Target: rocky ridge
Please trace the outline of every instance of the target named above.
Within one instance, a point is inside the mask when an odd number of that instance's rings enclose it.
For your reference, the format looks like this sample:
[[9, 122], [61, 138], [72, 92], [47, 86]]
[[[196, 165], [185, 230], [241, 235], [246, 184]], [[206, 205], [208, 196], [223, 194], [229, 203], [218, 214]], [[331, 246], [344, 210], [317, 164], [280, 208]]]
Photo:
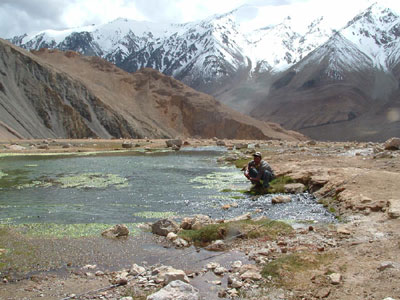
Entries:
[[255, 120], [239, 113], [221, 104], [212, 97], [194, 90], [174, 79], [151, 69], [144, 69], [134, 74], [128, 73], [97, 57], [86, 57], [74, 52], [63, 52], [56, 50], [43, 50], [32, 53], [28, 53], [4, 41], [0, 41], [0, 62], [2, 66], [0, 76], [1, 124], [0, 122], [1, 137], [46, 138], [64, 137], [69, 138], [161, 138], [195, 136], [206, 138], [215, 137], [225, 138], [294, 139], [304, 138], [302, 135], [284, 130], [279, 125]]
[[163, 25], [137, 22], [125, 19], [118, 19], [108, 24], [58, 32], [57, 38], [48, 30], [35, 35], [15, 37], [12, 42], [27, 49], [37, 50], [43, 47], [77, 51], [86, 55], [100, 56], [128, 71], [149, 67], [171, 75], [198, 90], [214, 95], [222, 102], [237, 110], [262, 120], [276, 122], [288, 129], [299, 131], [315, 139], [338, 140], [382, 141], [399, 133], [398, 82], [399, 46], [399, 16], [392, 9], [375, 2], [341, 27], [332, 28], [323, 16], [312, 21], [304, 32], [298, 32], [298, 25], [293, 18], [287, 17], [279, 23], [248, 32], [241, 27], [240, 16], [250, 10], [258, 11], [259, 7], [242, 7], [236, 10], [193, 23]]

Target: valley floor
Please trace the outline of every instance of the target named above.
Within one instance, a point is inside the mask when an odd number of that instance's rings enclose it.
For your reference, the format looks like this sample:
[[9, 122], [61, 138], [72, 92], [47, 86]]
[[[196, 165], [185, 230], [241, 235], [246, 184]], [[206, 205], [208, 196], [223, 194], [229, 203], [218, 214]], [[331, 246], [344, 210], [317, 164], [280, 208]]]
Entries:
[[[275, 241], [259, 239], [238, 239], [229, 244], [229, 253], [239, 253], [259, 265], [275, 262], [274, 269], [267, 278], [253, 284], [251, 290], [241, 290], [237, 299], [341, 299], [345, 300], [364, 299], [400, 299], [400, 151], [384, 151], [382, 144], [368, 143], [349, 143], [262, 141], [242, 141], [224, 140], [229, 147], [242, 142], [254, 144], [264, 154], [263, 158], [269, 162], [278, 175], [285, 175], [305, 184], [328, 209], [337, 215], [339, 222], [335, 224], [312, 224], [296, 229], [292, 234], [280, 237]], [[25, 279], [15, 281], [4, 279], [0, 286], [0, 299], [62, 299], [71, 294], [79, 294], [92, 290], [99, 290], [81, 299], [120, 299], [124, 296], [131, 296], [135, 299], [145, 299], [151, 290], [148, 286], [143, 289], [137, 282], [105, 291], [99, 289], [110, 286], [110, 276], [93, 276], [77, 267], [62, 274], [38, 273]], [[0, 141], [0, 155], [19, 153], [65, 153], [103, 151], [122, 151], [133, 148], [148, 151], [155, 149], [166, 149], [165, 140], [130, 140], [131, 146], [123, 146], [124, 140], [52, 140], [20, 141]], [[193, 256], [180, 256], [180, 260], [187, 262], [187, 273], [201, 272], [202, 267], [197, 264], [190, 265]], [[216, 145], [216, 140], [189, 140], [186, 144], [193, 146]], [[236, 155], [238, 159], [246, 155], [250, 160], [253, 149], [242, 149], [238, 155], [228, 150], [227, 157]], [[283, 261], [287, 257], [295, 258], [301, 262], [297, 268]], [[215, 291], [214, 296], [207, 296], [203, 299], [218, 299], [217, 294], [219, 287], [214, 285], [208, 291]], [[155, 238], [154, 242], [165, 246], [163, 239]], [[265, 254], [265, 249], [274, 249]], [[178, 254], [181, 249], [175, 249]]]

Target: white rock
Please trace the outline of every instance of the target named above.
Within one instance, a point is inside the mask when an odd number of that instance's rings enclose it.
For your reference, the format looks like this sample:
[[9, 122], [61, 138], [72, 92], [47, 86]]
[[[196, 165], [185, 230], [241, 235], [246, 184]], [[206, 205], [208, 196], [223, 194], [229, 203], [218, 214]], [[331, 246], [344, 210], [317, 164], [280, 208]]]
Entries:
[[166, 237], [168, 239], [166, 240], [172, 241], [176, 240], [178, 237], [178, 235], [177, 234], [173, 232], [169, 232]]
[[199, 300], [200, 298], [198, 290], [192, 286], [188, 284], [178, 280], [170, 282], [167, 286], [155, 293], [147, 297], [147, 300], [170, 300], [174, 299], [185, 300]]
[[221, 266], [219, 263], [213, 262], [211, 262], [207, 264], [206, 267], [207, 269], [212, 270]]
[[227, 272], [227, 269], [221, 266], [214, 269], [214, 274], [218, 275], [222, 275]]
[[242, 266], [244, 264], [240, 261], [234, 261], [232, 264], [231, 268], [233, 272], [238, 272]]
[[82, 268], [85, 269], [91, 270], [96, 269], [97, 265], [93, 265], [87, 264], [89, 265], [86, 265]]
[[189, 283], [189, 279], [186, 274], [183, 270], [174, 269], [173, 267], [167, 266], [163, 266], [161, 267], [156, 269], [152, 272], [157, 273], [156, 282], [161, 283], [162, 281], [165, 285], [173, 281], [178, 280], [183, 281]]
[[257, 271], [251, 270], [249, 270], [239, 276], [243, 280], [249, 279], [254, 280], [260, 280], [262, 278], [261, 274]]
[[303, 193], [306, 189], [305, 185], [301, 183], [293, 183], [289, 184], [285, 184], [284, 187], [285, 193], [293, 193], [291, 194]]
[[221, 251], [225, 250], [227, 246], [223, 240], [215, 240], [217, 241], [213, 241], [213, 243], [207, 246], [206, 249], [210, 251]]
[[129, 230], [126, 225], [122, 224], [118, 224], [102, 232], [102, 236], [113, 238], [127, 236], [129, 235]]
[[189, 246], [189, 243], [185, 240], [181, 238], [178, 238], [174, 240], [173, 243], [176, 247], [181, 248]]
[[276, 204], [285, 203], [291, 202], [292, 200], [291, 196], [287, 195], [280, 195], [273, 197], [271, 200], [272, 204]]
[[140, 274], [144, 274], [146, 271], [147, 270], [143, 267], [136, 264], [133, 264], [130, 270], [129, 274], [135, 276], [139, 275]]
[[329, 277], [331, 284], [336, 285], [340, 284], [342, 277], [342, 275], [338, 273], [333, 273], [329, 275]]
[[388, 213], [389, 217], [393, 219], [397, 219], [400, 218], [400, 199], [391, 199], [387, 202], [389, 202], [389, 206]]

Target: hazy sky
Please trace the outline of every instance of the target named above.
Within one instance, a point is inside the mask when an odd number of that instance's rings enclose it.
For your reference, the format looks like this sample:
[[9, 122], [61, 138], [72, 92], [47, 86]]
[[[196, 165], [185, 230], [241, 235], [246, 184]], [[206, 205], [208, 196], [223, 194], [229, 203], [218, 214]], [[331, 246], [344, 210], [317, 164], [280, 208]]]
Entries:
[[[277, 22], [286, 15], [292, 14], [309, 16], [318, 14], [322, 11], [328, 12], [334, 21], [353, 16], [361, 7], [365, 7], [374, 0], [0, 0], [0, 38], [7, 38], [25, 33], [30, 33], [47, 29], [62, 29], [92, 24], [99, 24], [108, 22], [120, 17], [138, 20], [145, 20], [158, 22], [181, 23], [201, 19], [214, 14], [227, 12], [244, 4], [268, 6], [267, 17], [270, 23]], [[400, 0], [379, 0], [377, 1], [388, 3], [393, 6], [400, 6]], [[250, 11], [248, 18], [252, 17]]]

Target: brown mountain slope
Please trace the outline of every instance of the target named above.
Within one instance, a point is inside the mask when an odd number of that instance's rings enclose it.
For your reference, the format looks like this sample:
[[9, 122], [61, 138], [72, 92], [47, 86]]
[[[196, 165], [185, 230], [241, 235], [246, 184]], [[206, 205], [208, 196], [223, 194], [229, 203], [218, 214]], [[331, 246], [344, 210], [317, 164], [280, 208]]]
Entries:
[[247, 139], [285, 139], [289, 140], [304, 139], [301, 134], [284, 130], [278, 125], [255, 120], [232, 110], [216, 101], [213, 97], [198, 92], [171, 78], [151, 69], [145, 69], [133, 74], [127, 73], [107, 62], [96, 57], [84, 57], [74, 52], [63, 52], [44, 49], [31, 54], [0, 39], [0, 137], [6, 138], [13, 137], [35, 138], [54, 137], [76, 138], [97, 137], [109, 138], [113, 137], [136, 138], [144, 137], [155, 138], [166, 138], [180, 136], [190, 136]]

